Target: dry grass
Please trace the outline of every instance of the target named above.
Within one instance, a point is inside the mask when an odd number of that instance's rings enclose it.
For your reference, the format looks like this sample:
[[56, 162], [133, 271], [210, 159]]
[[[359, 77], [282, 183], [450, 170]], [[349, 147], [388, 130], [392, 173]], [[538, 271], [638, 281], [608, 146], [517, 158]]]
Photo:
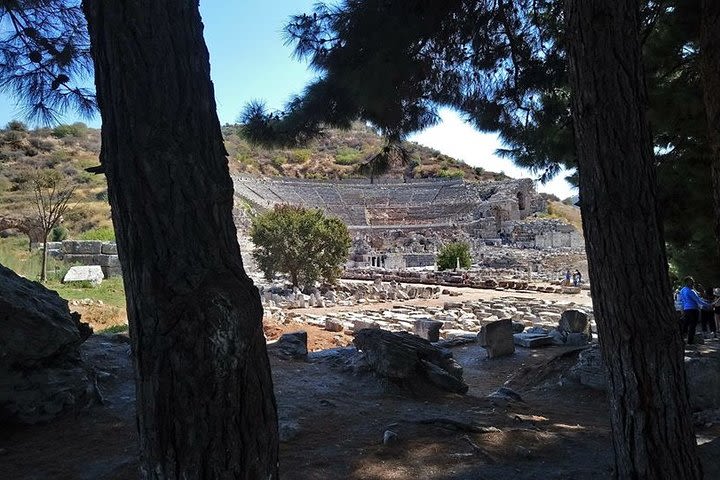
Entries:
[[548, 203], [548, 215], [563, 219], [574, 226], [578, 231], [582, 232], [582, 223], [580, 209], [575, 206], [569, 205], [556, 201], [552, 201]]

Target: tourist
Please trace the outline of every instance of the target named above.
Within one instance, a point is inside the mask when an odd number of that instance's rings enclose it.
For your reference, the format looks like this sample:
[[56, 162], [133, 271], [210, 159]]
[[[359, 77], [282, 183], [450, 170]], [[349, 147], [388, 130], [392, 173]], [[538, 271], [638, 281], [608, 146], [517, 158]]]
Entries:
[[575, 287], [579, 286], [582, 280], [582, 276], [577, 268], [573, 274], [573, 282]]
[[564, 286], [568, 286], [570, 285], [571, 275], [569, 268], [567, 271], [566, 269], [565, 275]]
[[682, 321], [683, 333], [687, 335], [687, 344], [693, 344], [697, 324], [700, 319], [700, 309], [704, 306], [709, 306], [708, 302], [702, 299], [693, 288], [695, 284], [694, 279], [689, 276], [684, 278], [684, 286], [680, 291], [678, 296], [682, 305], [683, 314]]
[[702, 287], [698, 287], [698, 291], [703, 292], [702, 298], [707, 302], [707, 306], [703, 306], [700, 313], [701, 323], [701, 327], [704, 337], [708, 338], [710, 333], [712, 333], [713, 338], [717, 338], [717, 330], [714, 317], [714, 307], [713, 303], [714, 301], [712, 288], [703, 289]]

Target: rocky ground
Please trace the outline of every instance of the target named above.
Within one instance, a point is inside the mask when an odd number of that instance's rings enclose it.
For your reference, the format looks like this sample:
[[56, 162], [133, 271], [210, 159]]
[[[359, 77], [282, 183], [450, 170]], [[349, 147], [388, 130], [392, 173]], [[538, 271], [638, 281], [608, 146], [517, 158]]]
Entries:
[[[409, 391], [375, 376], [351, 349], [327, 350], [311, 353], [306, 360], [290, 360], [271, 354], [282, 441], [280, 464], [283, 479], [538, 479], [606, 479], [612, 474], [612, 456], [605, 393], [574, 382], [568, 373], [577, 360], [579, 349], [566, 347], [518, 348], [513, 356], [487, 360], [485, 350], [474, 342], [450, 348], [455, 358], [464, 367], [464, 378], [469, 387], [466, 395]], [[4, 429], [0, 439], [0, 479], [135, 479], [136, 475], [136, 438], [134, 418], [134, 393], [129, 345], [124, 335], [94, 335], [81, 346], [82, 359], [95, 370], [103, 404], [69, 414], [47, 424]], [[698, 419], [698, 441], [706, 478], [720, 478], [720, 428], [714, 418]], [[334, 347], [337, 333], [293, 321], [266, 326], [266, 331], [276, 329], [275, 334], [302, 326], [309, 334], [309, 347]], [[492, 399], [487, 396], [503, 385], [520, 394], [521, 400]], [[689, 353], [717, 353], [718, 342], [710, 341]]]

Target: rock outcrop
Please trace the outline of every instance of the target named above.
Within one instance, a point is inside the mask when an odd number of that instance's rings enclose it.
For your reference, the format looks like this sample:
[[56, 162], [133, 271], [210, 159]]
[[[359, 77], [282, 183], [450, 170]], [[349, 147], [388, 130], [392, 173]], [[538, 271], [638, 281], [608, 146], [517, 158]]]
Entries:
[[80, 315], [69, 311], [67, 302], [56, 293], [35, 282], [22, 278], [0, 264], [0, 422], [32, 424], [49, 420], [69, 408], [80, 408], [92, 402], [95, 397], [93, 377], [82, 363], [78, 348], [93, 331], [88, 325], [80, 322]]

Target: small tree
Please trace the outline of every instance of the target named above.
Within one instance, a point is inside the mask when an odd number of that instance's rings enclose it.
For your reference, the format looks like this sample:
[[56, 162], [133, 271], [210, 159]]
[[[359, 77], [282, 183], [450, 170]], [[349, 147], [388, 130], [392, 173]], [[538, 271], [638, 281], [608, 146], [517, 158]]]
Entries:
[[76, 187], [71, 184], [57, 172], [52, 170], [45, 170], [35, 173], [31, 179], [37, 213], [37, 217], [42, 234], [43, 244], [42, 266], [40, 276], [41, 282], [47, 282], [47, 268], [48, 236], [59, 223], [71, 205], [69, 203]]
[[293, 285], [310, 285], [321, 278], [332, 283], [340, 273], [341, 266], [346, 260], [351, 243], [347, 228], [343, 222], [336, 218], [327, 217], [319, 210], [286, 205], [281, 205], [252, 219], [251, 236], [255, 246], [253, 256], [268, 280], [272, 279], [276, 273], [285, 273], [289, 275]]
[[458, 263], [461, 268], [470, 268], [471, 262], [470, 248], [468, 244], [464, 242], [455, 242], [446, 245], [442, 248], [437, 258], [438, 269], [443, 270], [453, 269], [457, 267]]

